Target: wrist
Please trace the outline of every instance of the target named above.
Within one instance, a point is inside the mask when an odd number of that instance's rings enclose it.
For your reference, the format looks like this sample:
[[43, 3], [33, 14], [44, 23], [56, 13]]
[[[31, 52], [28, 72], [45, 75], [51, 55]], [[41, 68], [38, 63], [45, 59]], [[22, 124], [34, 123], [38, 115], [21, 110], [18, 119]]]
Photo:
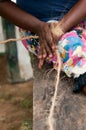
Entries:
[[69, 31], [69, 26], [66, 21], [68, 21], [63, 18], [59, 23], [64, 33], [67, 33], [65, 32]]
[[41, 22], [37, 23], [36, 28], [36, 32], [38, 35], [42, 32], [44, 27], [45, 27], [45, 22], [39, 21]]

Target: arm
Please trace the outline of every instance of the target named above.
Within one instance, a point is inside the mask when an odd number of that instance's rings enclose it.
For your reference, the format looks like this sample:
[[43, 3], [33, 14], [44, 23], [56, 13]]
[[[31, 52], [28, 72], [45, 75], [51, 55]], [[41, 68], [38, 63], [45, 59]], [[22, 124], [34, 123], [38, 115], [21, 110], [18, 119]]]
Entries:
[[63, 17], [60, 21], [53, 24], [51, 24], [51, 29], [53, 36], [53, 38], [54, 36], [57, 41], [58, 39], [59, 38], [65, 33], [70, 30], [70, 29], [78, 24], [83, 20], [86, 18], [86, 8], [85, 10], [86, 6], [86, 0], [79, 0], [71, 10]]
[[29, 30], [38, 34], [39, 35], [40, 49], [38, 58], [40, 59], [39, 68], [40, 66], [40, 69], [43, 64], [44, 59], [48, 56], [50, 56], [51, 58], [53, 51], [54, 53], [55, 47], [55, 42], [53, 40], [52, 36], [51, 31], [48, 24], [44, 22], [41, 21], [35, 17], [28, 13], [27, 13], [18, 7], [15, 3], [11, 2], [11, 0], [0, 0], [3, 2], [0, 2], [0, 15], [14, 24], [24, 29]]
[[61, 19], [62, 20], [53, 24], [51, 24], [51, 29], [53, 36], [53, 38], [54, 36], [57, 41], [58, 41], [61, 36], [68, 31], [73, 27], [80, 23], [80, 22], [86, 18], [86, 8], [85, 10], [86, 6], [86, 0], [79, 0], [71, 10]]
[[27, 13], [22, 10], [14, 3], [9, 0], [1, 0], [4, 2], [0, 2], [0, 15], [14, 24], [24, 29], [28, 30], [29, 28], [29, 30], [37, 33], [38, 32], [38, 28], [40, 25], [41, 27], [43, 23], [35, 17]]
[[80, 23], [85, 17], [86, 19], [86, 0], [79, 0], [75, 6], [64, 16], [60, 22], [60, 24], [64, 32], [66, 32], [72, 28], [73, 27]]

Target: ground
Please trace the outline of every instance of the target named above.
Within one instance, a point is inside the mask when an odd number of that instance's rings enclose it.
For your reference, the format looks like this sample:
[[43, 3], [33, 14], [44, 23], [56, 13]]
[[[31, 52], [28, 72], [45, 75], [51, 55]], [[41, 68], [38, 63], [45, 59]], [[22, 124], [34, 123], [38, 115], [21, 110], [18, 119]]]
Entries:
[[0, 56], [0, 130], [32, 130], [32, 112], [33, 114], [32, 105], [32, 92], [33, 88], [32, 87], [33, 81], [31, 80], [25, 83], [14, 84], [10, 84], [7, 80], [6, 69], [6, 65], [5, 60], [6, 60], [4, 56]]

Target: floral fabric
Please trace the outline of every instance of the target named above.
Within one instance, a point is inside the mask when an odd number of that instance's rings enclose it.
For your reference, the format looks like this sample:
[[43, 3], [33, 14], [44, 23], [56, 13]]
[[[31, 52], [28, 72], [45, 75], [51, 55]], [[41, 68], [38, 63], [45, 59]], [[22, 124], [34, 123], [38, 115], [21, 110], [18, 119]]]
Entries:
[[[78, 77], [82, 74], [86, 72], [86, 22], [83, 22], [76, 27], [70, 31], [66, 33], [62, 36], [57, 44], [58, 48], [59, 51], [62, 59], [62, 63], [63, 63], [62, 69], [66, 74], [69, 77], [73, 76], [74, 77]], [[31, 52], [36, 55], [38, 54], [39, 48], [39, 44], [38, 40], [34, 39], [30, 39], [32, 40], [24, 40], [22, 41], [27, 50]], [[20, 29], [21, 34], [22, 36], [33, 35], [35, 35], [30, 32], [24, 31]], [[49, 63], [50, 62], [52, 61], [54, 63], [55, 63], [57, 59], [55, 55], [51, 58], [53, 59], [48, 59]]]
[[85, 73], [86, 71], [86, 28], [85, 30], [86, 26], [86, 23], [84, 23], [86, 22], [82, 23], [75, 28], [71, 31], [63, 35], [58, 43], [58, 48], [61, 55], [61, 56], [63, 63], [63, 68], [62, 68], [64, 72], [65, 72], [68, 77], [74, 76], [75, 77], [79, 77], [79, 75]]

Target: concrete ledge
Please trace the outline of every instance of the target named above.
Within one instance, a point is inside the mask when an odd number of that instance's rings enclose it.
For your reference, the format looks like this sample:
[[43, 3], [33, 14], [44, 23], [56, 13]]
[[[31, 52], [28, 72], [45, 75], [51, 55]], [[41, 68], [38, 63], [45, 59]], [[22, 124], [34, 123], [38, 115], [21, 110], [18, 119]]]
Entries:
[[[65, 77], [60, 81], [59, 88], [58, 92], [57, 97], [56, 103], [54, 116], [55, 120], [55, 130], [86, 130], [86, 98], [84, 95], [80, 94], [73, 94], [72, 91], [72, 79]], [[33, 66], [34, 70], [34, 79], [33, 96], [33, 130], [47, 130], [47, 118], [49, 114], [49, 110], [51, 105], [51, 97], [53, 96], [55, 83], [54, 81], [55, 81], [56, 72], [54, 71], [53, 71], [48, 79], [45, 73], [46, 70], [50, 68], [51, 67], [45, 64], [42, 70], [39, 70], [37, 66], [38, 62], [36, 58], [35, 57]], [[64, 74], [61, 75], [61, 76], [62, 77]]]

